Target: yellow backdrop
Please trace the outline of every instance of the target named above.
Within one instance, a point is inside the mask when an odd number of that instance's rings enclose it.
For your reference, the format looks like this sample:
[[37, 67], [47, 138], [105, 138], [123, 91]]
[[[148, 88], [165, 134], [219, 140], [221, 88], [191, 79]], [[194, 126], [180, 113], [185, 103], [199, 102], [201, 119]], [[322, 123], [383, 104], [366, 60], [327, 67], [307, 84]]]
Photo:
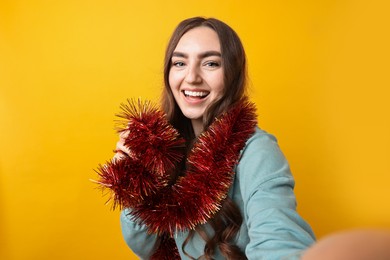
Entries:
[[112, 122], [120, 104], [128, 97], [140, 97], [157, 100], [161, 89], [163, 52], [170, 34], [178, 22], [187, 17], [200, 15], [220, 18], [235, 28], [243, 40], [248, 56], [251, 81], [251, 96], [258, 106], [260, 126], [278, 137], [282, 149], [289, 160], [297, 182], [298, 211], [310, 222], [318, 237], [343, 229], [358, 227], [390, 228], [390, 152], [389, 7], [386, 0], [255, 1], [199, 0], [194, 1], [72, 0], [63, 1], [25, 0], [1, 0], [0, 6], [0, 259], [136, 259], [122, 240], [119, 227], [119, 213], [104, 204], [106, 199], [89, 179], [97, 178], [93, 168], [111, 157], [117, 139]]

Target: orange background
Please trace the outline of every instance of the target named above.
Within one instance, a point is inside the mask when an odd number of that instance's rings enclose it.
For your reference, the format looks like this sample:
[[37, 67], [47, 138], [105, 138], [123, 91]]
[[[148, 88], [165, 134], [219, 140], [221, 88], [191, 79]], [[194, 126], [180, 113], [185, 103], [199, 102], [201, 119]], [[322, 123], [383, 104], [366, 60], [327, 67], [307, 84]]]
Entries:
[[113, 129], [114, 116], [121, 102], [130, 97], [158, 100], [162, 83], [162, 62], [164, 50], [170, 35], [177, 23], [185, 18], [198, 15], [217, 17], [231, 25], [241, 37], [248, 55], [251, 84], [250, 94], [258, 106], [260, 126], [276, 136], [291, 165], [297, 183], [298, 211], [312, 226], [319, 238], [339, 230], [360, 227], [390, 228], [390, 152], [389, 5], [386, 0], [252, 1], [185, 1], [155, 1], [93, 0], [43, 1], [1, 0], [0, 6], [0, 259], [131, 259], [132, 254], [122, 239], [119, 227], [119, 213], [104, 204], [106, 199], [89, 179], [97, 178], [94, 169], [112, 156], [117, 137]]

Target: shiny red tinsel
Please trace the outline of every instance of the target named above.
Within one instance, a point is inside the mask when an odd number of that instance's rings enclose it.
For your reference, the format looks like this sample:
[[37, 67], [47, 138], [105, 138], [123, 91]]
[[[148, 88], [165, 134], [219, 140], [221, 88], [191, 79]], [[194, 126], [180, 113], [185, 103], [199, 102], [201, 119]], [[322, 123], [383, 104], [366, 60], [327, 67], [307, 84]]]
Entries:
[[240, 152], [244, 147], [247, 139], [253, 134], [256, 123], [255, 106], [244, 99], [219, 118], [215, 120], [209, 128], [200, 135], [189, 154], [187, 160], [187, 171], [173, 185], [169, 184], [171, 171], [185, 155], [184, 141], [166, 119], [164, 114], [148, 102], [139, 102], [130, 101], [122, 106], [121, 118], [119, 131], [130, 131], [125, 143], [130, 151], [130, 156], [124, 159], [109, 162], [99, 167], [98, 172], [100, 176], [99, 184], [104, 188], [109, 188], [112, 192], [113, 207], [131, 208], [133, 219], [138, 220], [146, 225], [150, 233], [172, 237], [176, 232], [194, 229], [196, 225], [205, 223], [220, 209], [222, 202], [226, 197], [233, 180], [234, 168], [239, 160]]

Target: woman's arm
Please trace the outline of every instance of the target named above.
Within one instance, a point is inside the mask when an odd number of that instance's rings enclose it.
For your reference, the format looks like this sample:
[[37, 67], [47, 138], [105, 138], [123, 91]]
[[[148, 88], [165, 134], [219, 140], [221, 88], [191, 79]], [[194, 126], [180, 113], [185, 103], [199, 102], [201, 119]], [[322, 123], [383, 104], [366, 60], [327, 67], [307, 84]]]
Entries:
[[248, 259], [262, 259], [266, 260], [277, 259], [299, 259], [299, 255], [314, 242], [314, 235], [310, 227], [299, 215], [296, 211], [296, 199], [293, 191], [294, 185], [294, 181], [288, 164], [280, 150], [274, 137], [258, 129], [255, 135], [250, 139], [240, 161], [237, 172], [244, 203], [244, 217], [247, 223], [248, 233], [250, 241], [245, 250]]
[[155, 247], [157, 236], [153, 234], [148, 234], [146, 226], [143, 225], [136, 222], [131, 219], [131, 211], [128, 209], [124, 209], [121, 213], [120, 218], [122, 234], [126, 243], [133, 252], [141, 259], [149, 259], [152, 254], [153, 254]]

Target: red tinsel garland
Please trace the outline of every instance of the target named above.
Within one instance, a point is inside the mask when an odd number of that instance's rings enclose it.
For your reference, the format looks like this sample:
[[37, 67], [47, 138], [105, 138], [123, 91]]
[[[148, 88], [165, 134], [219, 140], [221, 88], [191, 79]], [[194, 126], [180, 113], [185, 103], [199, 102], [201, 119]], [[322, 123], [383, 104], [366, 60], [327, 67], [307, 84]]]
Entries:
[[[255, 108], [253, 104], [244, 99], [213, 122], [211, 126], [199, 136], [187, 159], [187, 171], [174, 184], [170, 184], [170, 174], [172, 170], [185, 155], [184, 141], [166, 119], [164, 114], [149, 102], [139, 102], [129, 101], [121, 106], [123, 112], [119, 115], [122, 119], [119, 131], [130, 131], [125, 143], [130, 150], [130, 156], [121, 160], [113, 160], [98, 168], [100, 178], [98, 182], [102, 187], [111, 189], [112, 193], [113, 207], [131, 208], [133, 220], [139, 220], [148, 227], [148, 232], [170, 237], [179, 231], [187, 231], [193, 229], [198, 225], [206, 223], [220, 208], [223, 201], [226, 197], [233, 180], [234, 168], [239, 160], [240, 152], [244, 147], [247, 140], [253, 133], [256, 122]], [[160, 248], [156, 251], [165, 251]]]

